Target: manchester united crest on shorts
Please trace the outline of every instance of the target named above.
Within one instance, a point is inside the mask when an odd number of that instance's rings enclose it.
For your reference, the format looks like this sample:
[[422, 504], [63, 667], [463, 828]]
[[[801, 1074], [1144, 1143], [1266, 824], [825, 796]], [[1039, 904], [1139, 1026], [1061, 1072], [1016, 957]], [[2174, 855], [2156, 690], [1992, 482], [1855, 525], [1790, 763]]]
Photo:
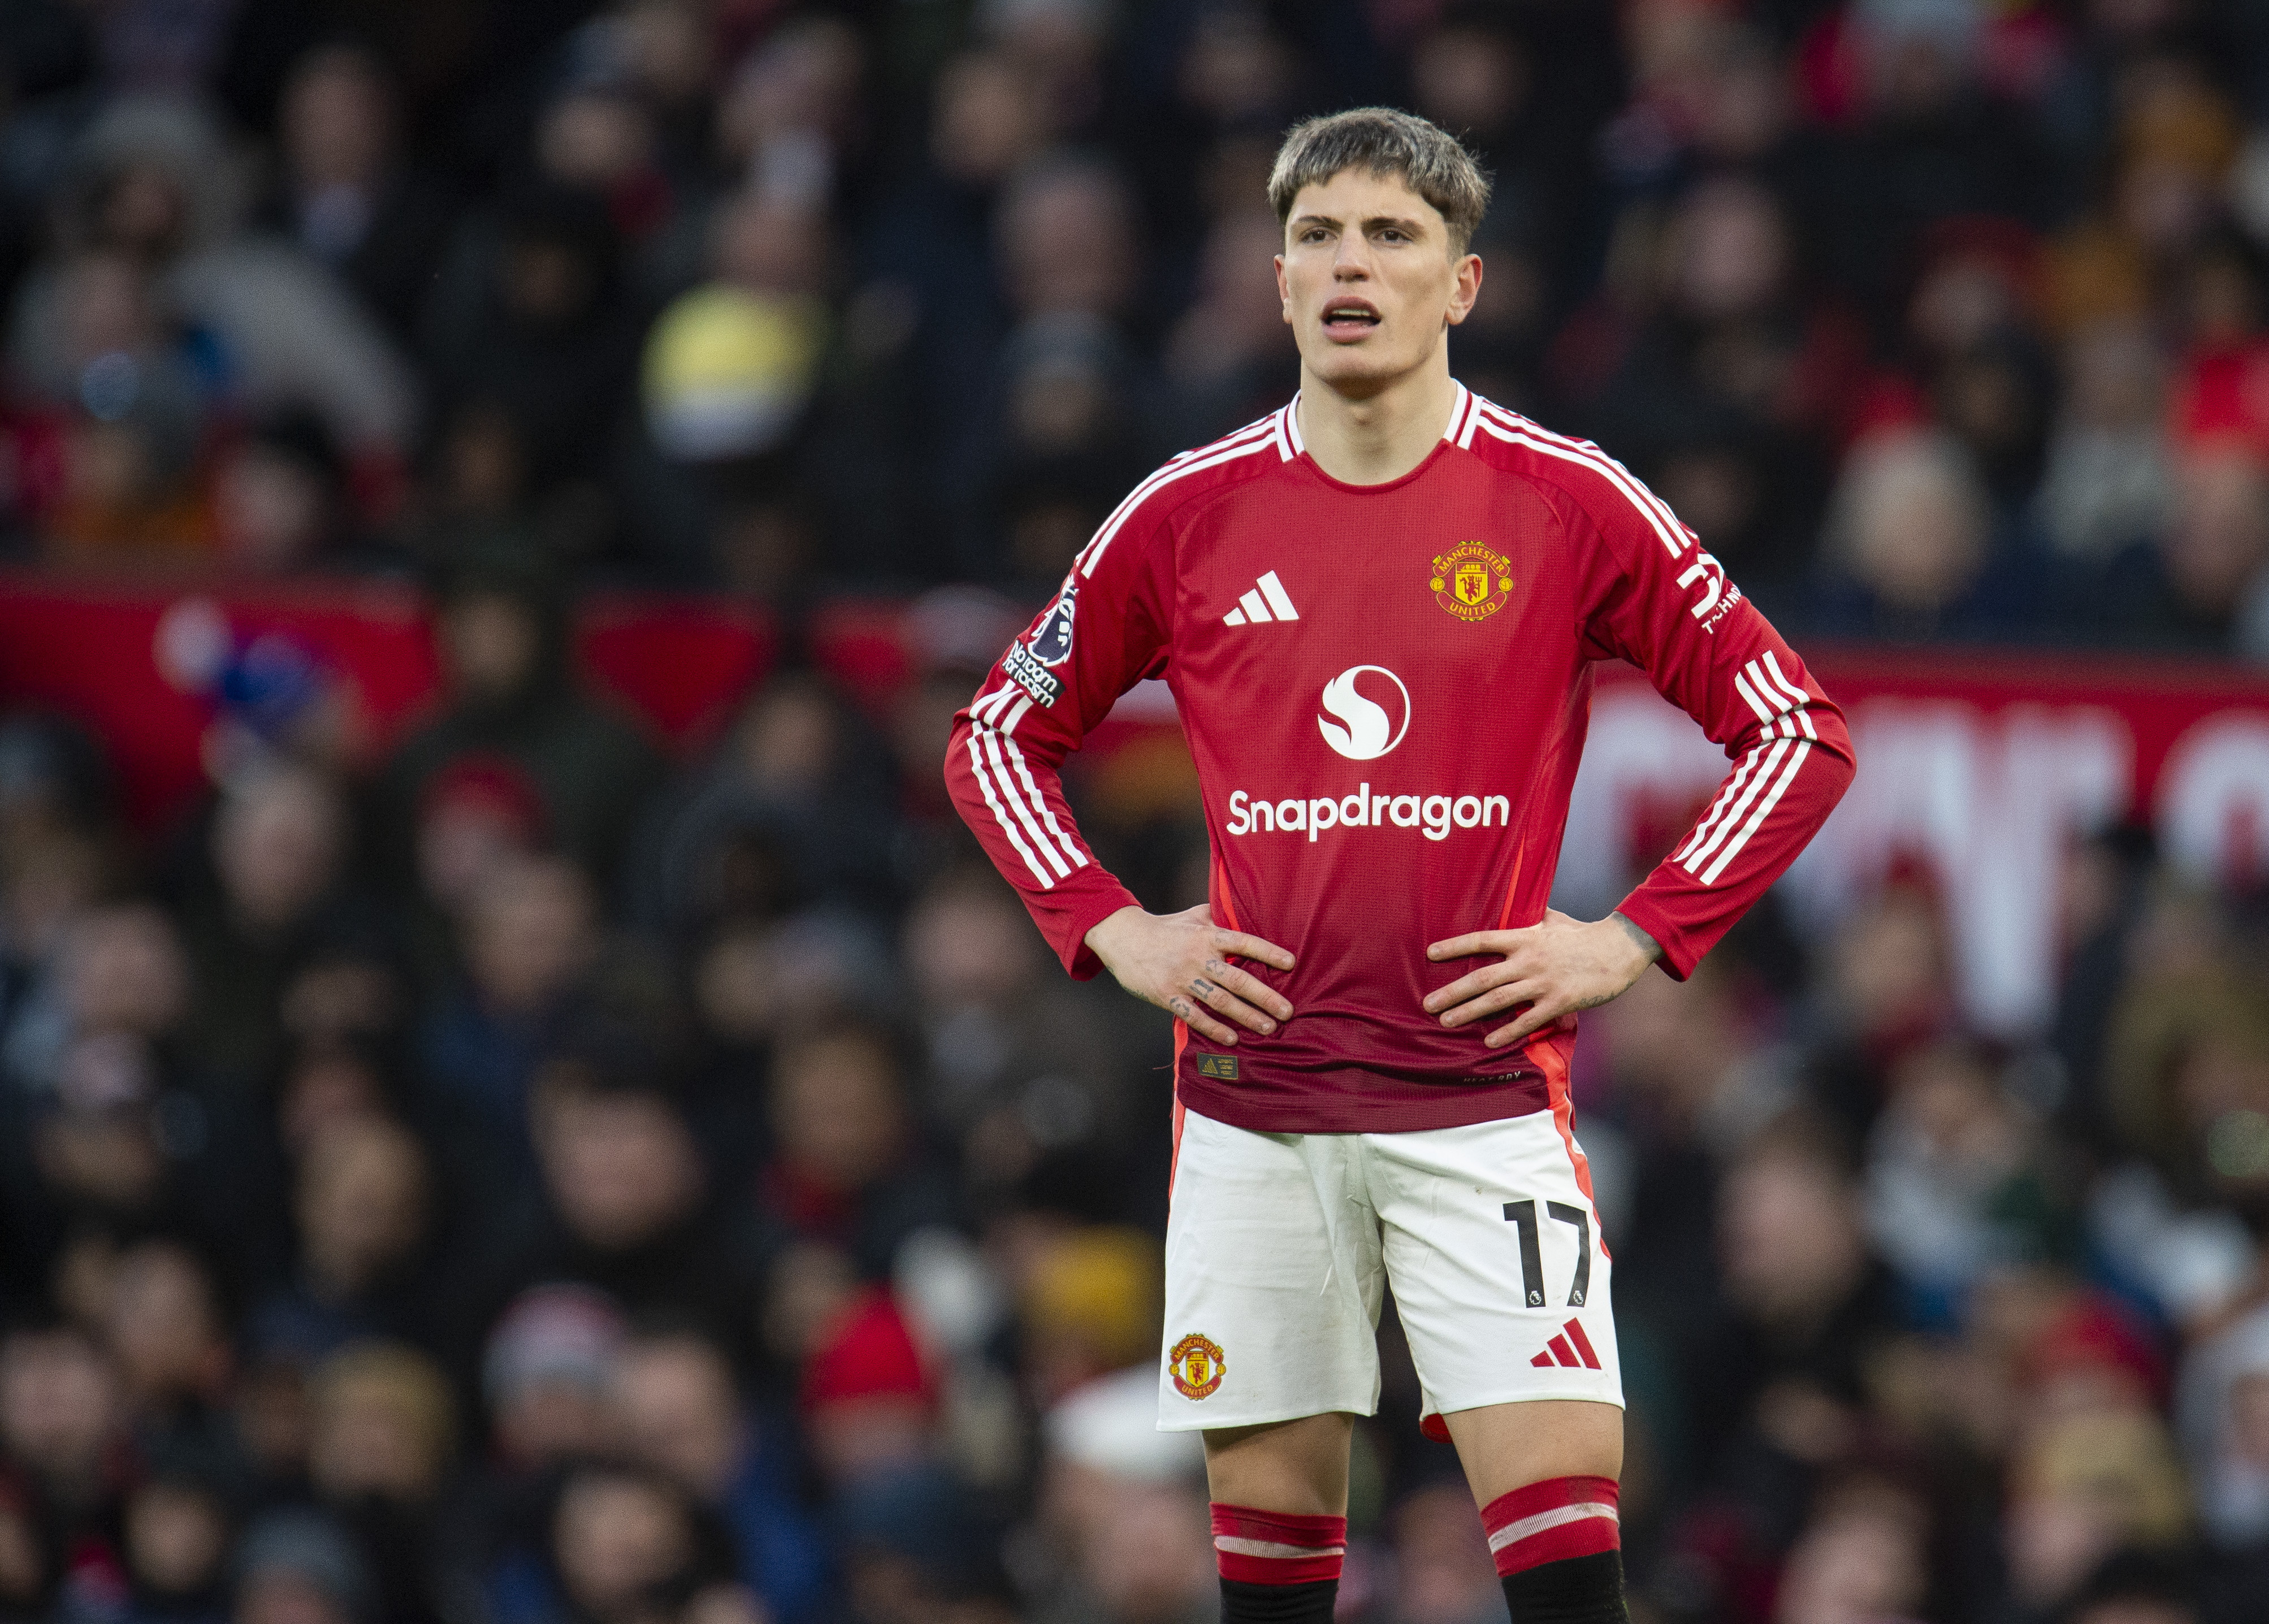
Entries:
[[1509, 559], [1477, 542], [1462, 542], [1431, 561], [1431, 573], [1428, 585], [1440, 608], [1455, 617], [1470, 622], [1485, 619], [1500, 609], [1513, 587]]
[[1209, 1397], [1220, 1387], [1225, 1372], [1223, 1352], [1218, 1345], [1202, 1334], [1194, 1333], [1184, 1337], [1172, 1347], [1169, 1357], [1169, 1369], [1175, 1389], [1185, 1398], [1198, 1401]]

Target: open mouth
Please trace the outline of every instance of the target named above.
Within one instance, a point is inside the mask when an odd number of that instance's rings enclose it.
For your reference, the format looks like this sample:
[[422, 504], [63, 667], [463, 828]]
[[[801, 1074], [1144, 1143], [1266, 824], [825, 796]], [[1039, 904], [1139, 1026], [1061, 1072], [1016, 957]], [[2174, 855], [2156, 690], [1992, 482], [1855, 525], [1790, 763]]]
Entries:
[[1362, 336], [1378, 326], [1381, 319], [1374, 306], [1361, 299], [1337, 299], [1326, 306], [1322, 314], [1322, 324], [1327, 336], [1339, 340], [1352, 340]]

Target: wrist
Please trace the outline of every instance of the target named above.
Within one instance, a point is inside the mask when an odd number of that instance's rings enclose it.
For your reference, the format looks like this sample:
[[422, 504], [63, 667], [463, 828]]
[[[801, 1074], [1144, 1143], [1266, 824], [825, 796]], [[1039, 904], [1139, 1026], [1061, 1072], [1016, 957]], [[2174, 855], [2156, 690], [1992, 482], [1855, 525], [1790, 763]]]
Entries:
[[1631, 949], [1636, 961], [1631, 969], [1633, 978], [1662, 956], [1662, 947], [1653, 937], [1620, 912], [1612, 912], [1606, 922], [1616, 927], [1616, 934]]
[[1146, 914], [1139, 905], [1130, 904], [1120, 907], [1099, 920], [1086, 932], [1083, 938], [1086, 946], [1108, 967], [1112, 962], [1115, 945], [1123, 940], [1127, 931]]

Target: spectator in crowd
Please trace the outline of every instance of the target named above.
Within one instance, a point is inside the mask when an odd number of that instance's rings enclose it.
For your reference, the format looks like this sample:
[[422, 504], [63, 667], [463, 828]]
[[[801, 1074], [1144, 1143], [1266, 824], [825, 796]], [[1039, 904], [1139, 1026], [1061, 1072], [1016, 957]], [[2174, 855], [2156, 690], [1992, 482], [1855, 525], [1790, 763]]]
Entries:
[[641, 884], [640, 908], [654, 926], [675, 933], [697, 932], [724, 919], [762, 921], [814, 904], [881, 909], [897, 899], [891, 764], [873, 734], [826, 683], [812, 675], [789, 673], [773, 680], [751, 698], [710, 764], [672, 794], [647, 843], [656, 858]]
[[606, 1045], [563, 1052], [544, 1063], [533, 1083], [528, 1110], [540, 1178], [541, 1202], [500, 1223], [490, 1256], [481, 1259], [471, 1325], [484, 1325], [513, 1294], [531, 1284], [572, 1282], [588, 1286], [632, 1314], [677, 1310], [725, 1326], [745, 1326], [758, 1261], [750, 1224], [728, 1200], [711, 1189], [677, 1092], [639, 1056]]
[[246, 1624], [368, 1624], [379, 1616], [378, 1599], [366, 1560], [350, 1537], [328, 1518], [312, 1510], [288, 1510], [272, 1512], [256, 1521], [246, 1532], [239, 1547], [233, 1618]]
[[[437, 776], [466, 757], [502, 757], [531, 779], [543, 805], [544, 832], [551, 847], [599, 875], [612, 876], [642, 798], [654, 784], [659, 769], [651, 748], [632, 725], [586, 697], [573, 674], [566, 609], [556, 576], [537, 559], [491, 549], [453, 562], [446, 576], [440, 617], [440, 642], [449, 690], [443, 713], [403, 742], [384, 775], [385, 821], [398, 842], [416, 825], [416, 811]], [[396, 847], [397, 875], [413, 867], [408, 850]]]
[[485, 1164], [526, 1170], [530, 1144], [526, 1117], [534, 1071], [569, 1023], [576, 994], [585, 986], [599, 949], [596, 904], [588, 880], [574, 867], [559, 860], [531, 858], [499, 866], [465, 910], [460, 945], [464, 967], [455, 983], [437, 998], [423, 1032], [424, 1065], [432, 1093], [425, 1110], [482, 1136]]
[[412, 1133], [376, 1112], [344, 1117], [317, 1131], [299, 1157], [293, 1209], [300, 1245], [292, 1285], [264, 1303], [253, 1318], [254, 1341], [315, 1357], [368, 1337], [429, 1340], [427, 1308], [434, 1285], [432, 1248], [440, 1214], [425, 1148]]
[[228, 1559], [236, 1523], [234, 1486], [211, 1466], [186, 1455], [155, 1462], [148, 1477], [135, 1487], [125, 1502], [123, 1522], [125, 1563], [131, 1587], [129, 1618], [174, 1624], [211, 1624], [226, 1618]]
[[[441, 454], [451, 461], [478, 454], [508, 465], [495, 475], [497, 516], [522, 520], [572, 484], [588, 490], [593, 475], [607, 466], [632, 389], [639, 328], [625, 283], [622, 242], [603, 199], [575, 187], [534, 186], [491, 215], [476, 218], [461, 227], [425, 307], [421, 350], [433, 388], [432, 416], [441, 429]], [[563, 547], [583, 544], [554, 524], [550, 541]], [[478, 452], [462, 436], [486, 436], [495, 449]], [[619, 402], [614, 410], [592, 409], [591, 402]], [[452, 477], [462, 484], [470, 470], [455, 470]]]
[[279, 1020], [283, 990], [318, 934], [323, 912], [339, 910], [351, 838], [346, 809], [336, 788], [316, 773], [280, 764], [227, 787], [214, 811], [209, 852], [211, 877], [182, 907], [193, 985], [185, 1040], [188, 1052], [203, 1071], [241, 1089], [264, 1081], [280, 1059], [284, 1039]]
[[2171, 509], [2150, 546], [2124, 555], [2111, 574], [2112, 588], [2126, 594], [2121, 636], [2147, 644], [2260, 658], [2269, 651], [2269, 461], [2249, 444], [2227, 440], [2195, 447], [2177, 473]]
[[329, 269], [399, 345], [411, 343], [432, 268], [441, 254], [452, 217], [450, 200], [431, 180], [405, 163], [392, 70], [375, 53], [352, 45], [325, 45], [311, 50], [292, 65], [277, 109], [278, 183], [262, 211], [263, 222], [294, 240], [304, 252]]
[[615, 1442], [611, 1398], [615, 1365], [628, 1328], [620, 1307], [595, 1288], [568, 1283], [534, 1286], [514, 1299], [496, 1318], [481, 1360], [480, 1387], [491, 1423], [498, 1471], [507, 1482], [608, 1450]]
[[827, 1596], [826, 1557], [818, 1531], [795, 1502], [793, 1466], [777, 1420], [761, 1421], [743, 1399], [734, 1367], [721, 1345], [698, 1330], [665, 1328], [635, 1334], [622, 1351], [617, 1366], [618, 1405], [632, 1446], [651, 1466], [667, 1473], [722, 1517], [733, 1539], [737, 1578], [784, 1624], [818, 1616]]
[[[119, 1372], [103, 1346], [86, 1329], [50, 1320], [14, 1325], [0, 1340], [0, 1436], [26, 1498], [18, 1504], [36, 1516], [38, 1533], [51, 1541], [88, 1539], [116, 1565], [110, 1514], [125, 1484], [126, 1404]], [[51, 1587], [63, 1576], [49, 1569], [44, 1582]], [[18, 1583], [36, 1590], [40, 1581], [19, 1578]], [[41, 1550], [33, 1559], [43, 1565], [50, 1558]]]
[[371, 1561], [379, 1607], [386, 1618], [428, 1621], [441, 1617], [440, 1585], [432, 1552], [440, 1502], [452, 1467], [455, 1443], [452, 1406], [446, 1379], [433, 1362], [408, 1345], [367, 1340], [344, 1347], [317, 1366], [311, 1377], [308, 1470], [311, 1487]]
[[1037, 1615], [1046, 1620], [1105, 1619], [1115, 1624], [1201, 1619], [1212, 1604], [1210, 1543], [1197, 1501], [1188, 1491], [1202, 1470], [1202, 1457], [1187, 1435], [1158, 1433], [1155, 1426], [1155, 1377], [1149, 1370], [1130, 1370], [1078, 1389], [1046, 1413], [1040, 1508], [1041, 1529], [1051, 1545], [1055, 1590]]
[[810, 1033], [782, 1050], [774, 1065], [772, 1123], [775, 1155], [758, 1176], [757, 1196], [762, 1212], [784, 1234], [841, 1248], [863, 1276], [885, 1277], [905, 1237], [929, 1223], [952, 1221], [956, 1200], [950, 1185], [924, 1152], [906, 1096], [898, 1049], [884, 1033], [847, 1024]]
[[264, 416], [222, 460], [213, 477], [214, 526], [218, 553], [231, 566], [254, 575], [281, 575], [336, 564], [351, 557], [352, 521], [345, 466], [331, 434], [318, 417], [302, 409], [289, 409]]
[[1967, 449], [1951, 436], [1936, 430], [1889, 431], [1859, 442], [1850, 454], [1832, 498], [1831, 552], [1817, 603], [1822, 624], [1845, 633], [1909, 640], [1940, 638], [2007, 638], [2021, 635], [2042, 608], [2037, 580], [2014, 572], [1999, 557], [1992, 499]]

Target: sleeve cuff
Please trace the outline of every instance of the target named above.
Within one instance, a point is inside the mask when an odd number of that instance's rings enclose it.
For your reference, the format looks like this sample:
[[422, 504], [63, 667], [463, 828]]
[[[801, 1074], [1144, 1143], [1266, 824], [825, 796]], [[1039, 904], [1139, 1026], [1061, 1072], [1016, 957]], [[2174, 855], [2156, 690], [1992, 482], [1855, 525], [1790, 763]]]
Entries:
[[1615, 910], [1653, 939], [1662, 950], [1657, 964], [1675, 981], [1684, 982], [1702, 956], [1702, 951], [1695, 951], [1684, 934], [1656, 907], [1643, 888], [1630, 894]]

